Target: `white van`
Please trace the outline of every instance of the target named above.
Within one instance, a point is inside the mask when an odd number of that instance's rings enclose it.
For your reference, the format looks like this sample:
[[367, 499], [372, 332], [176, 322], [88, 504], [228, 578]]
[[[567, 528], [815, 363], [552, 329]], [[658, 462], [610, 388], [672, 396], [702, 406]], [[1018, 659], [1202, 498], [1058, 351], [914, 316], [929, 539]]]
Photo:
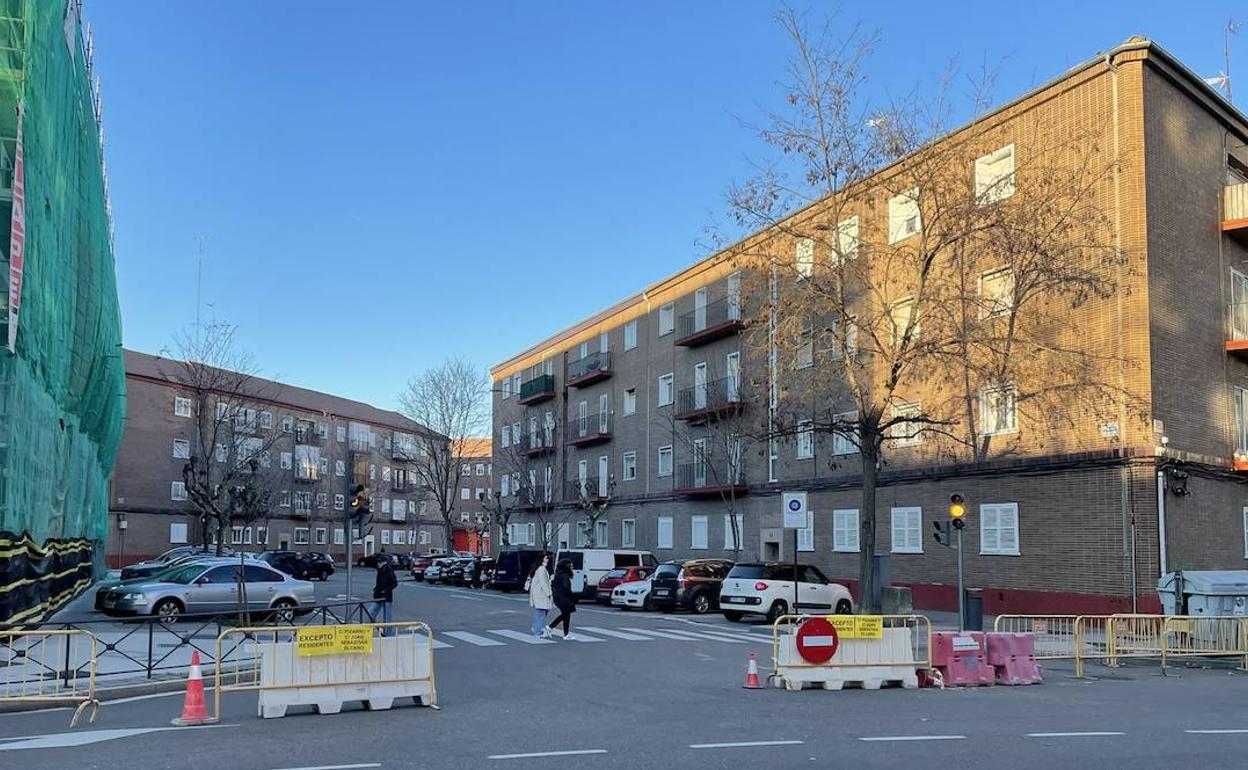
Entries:
[[599, 549], [566, 549], [558, 552], [554, 561], [555, 566], [565, 558], [573, 563], [573, 591], [583, 598], [595, 599], [599, 580], [608, 572], [618, 568], [636, 566], [658, 567], [658, 562], [655, 556], [649, 552], [637, 550]]

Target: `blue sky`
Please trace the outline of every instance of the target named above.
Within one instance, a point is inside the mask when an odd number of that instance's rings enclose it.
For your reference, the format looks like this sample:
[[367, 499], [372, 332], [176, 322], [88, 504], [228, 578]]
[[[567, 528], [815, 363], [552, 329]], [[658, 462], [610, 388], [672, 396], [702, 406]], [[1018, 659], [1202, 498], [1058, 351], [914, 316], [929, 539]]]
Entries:
[[[725, 222], [725, 190], [767, 152], [741, 122], [778, 103], [788, 43], [772, 19], [775, 6], [761, 2], [325, 2], [321, 0], [95, 0], [86, 9], [96, 35], [96, 66], [102, 82], [125, 345], [157, 353], [195, 316], [196, 236], [207, 236], [203, 288], [204, 315], [233, 323], [264, 375], [393, 408], [406, 378], [450, 355], [462, 355], [486, 367], [705, 255], [705, 228]], [[999, 69], [997, 98], [1008, 99], [1136, 33], [1151, 36], [1204, 76], [1222, 69], [1222, 30], [1241, 0], [1181, 3], [1057, 2], [1004, 5], [997, 1], [970, 3], [844, 4], [837, 19], [881, 30], [870, 86], [882, 96], [904, 94], [932, 80], [954, 58], [965, 71], [989, 61]], [[1248, 30], [1235, 37], [1242, 106], [1248, 98]], [[817, 17], [839, 6], [796, 5]]]

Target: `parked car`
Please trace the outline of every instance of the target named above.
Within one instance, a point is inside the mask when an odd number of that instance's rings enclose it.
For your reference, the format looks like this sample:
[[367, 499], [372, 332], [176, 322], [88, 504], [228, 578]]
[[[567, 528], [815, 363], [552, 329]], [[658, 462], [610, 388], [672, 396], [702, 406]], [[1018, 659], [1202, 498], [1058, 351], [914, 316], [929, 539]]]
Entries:
[[434, 563], [440, 557], [435, 555], [428, 555], [426, 556], [415, 556], [411, 561], [409, 569], [414, 580], [423, 582], [426, 569]]
[[310, 551], [303, 554], [305, 558], [309, 560], [317, 567], [316, 574], [325, 573], [322, 579], [326, 579], [336, 571], [337, 565], [335, 561], [331, 555], [325, 552], [318, 552]]
[[163, 622], [174, 622], [183, 614], [232, 612], [238, 608], [240, 600], [238, 569], [243, 570], [248, 610], [272, 610], [277, 622], [291, 622], [300, 608], [309, 607], [315, 604], [314, 588], [310, 582], [295, 579], [265, 564], [253, 560], [241, 565], [235, 559], [212, 559], [189, 563], [160, 574], [150, 580], [127, 583], [111, 588], [103, 597], [103, 611], [110, 615], [150, 615], [159, 617]]
[[491, 586], [503, 592], [509, 592], [515, 590], [523, 590], [524, 585], [535, 566], [546, 552], [538, 549], [524, 549], [519, 548], [502, 551], [498, 554]]
[[652, 583], [650, 579], [624, 583], [616, 586], [613, 590], [611, 597], [611, 604], [626, 610], [632, 608], [647, 610], [652, 609], [650, 596]]
[[363, 568], [376, 568], [378, 561], [384, 559], [389, 560], [392, 567], [396, 566], [398, 561], [396, 556], [382, 551], [356, 558], [356, 566]]
[[325, 580], [334, 572], [333, 562], [312, 558], [308, 555], [292, 551], [266, 551], [260, 555], [260, 559], [282, 572], [301, 580]]
[[658, 561], [650, 552], [636, 550], [596, 549], [565, 549], [558, 552], [553, 562], [554, 566], [565, 559], [572, 562], [573, 574], [573, 590], [583, 598], [595, 598], [599, 580], [612, 569], [634, 566], [657, 567]]
[[435, 584], [441, 580], [445, 571], [456, 562], [456, 559], [448, 557], [442, 557], [435, 560], [424, 572], [425, 581], [431, 584]]
[[733, 567], [733, 561], [721, 559], [701, 559], [684, 561], [673, 561], [661, 565], [654, 574], [651, 602], [656, 609], [669, 613], [681, 609], [687, 609], [696, 614], [704, 614], [718, 609], [721, 585]]
[[602, 604], [611, 604], [614, 589], [621, 584], [646, 580], [654, 573], [654, 569], [649, 567], [624, 567], [609, 571], [599, 580], [596, 595], [597, 601]]
[[[121, 580], [153, 575], [169, 567], [175, 562], [183, 561], [189, 558], [217, 557], [215, 546], [211, 546], [207, 549], [201, 546], [179, 546], [165, 552], [153, 559], [137, 562], [126, 566], [121, 569]], [[234, 550], [224, 547], [221, 556], [235, 556]]]
[[815, 566], [777, 563], [749, 563], [735, 565], [722, 584], [719, 601], [724, 617], [730, 621], [740, 621], [745, 614], [765, 615], [771, 623], [782, 615], [789, 614], [794, 606], [795, 580], [796, 576], [796, 613], [849, 614], [853, 612], [853, 600], [847, 588], [828, 579]]

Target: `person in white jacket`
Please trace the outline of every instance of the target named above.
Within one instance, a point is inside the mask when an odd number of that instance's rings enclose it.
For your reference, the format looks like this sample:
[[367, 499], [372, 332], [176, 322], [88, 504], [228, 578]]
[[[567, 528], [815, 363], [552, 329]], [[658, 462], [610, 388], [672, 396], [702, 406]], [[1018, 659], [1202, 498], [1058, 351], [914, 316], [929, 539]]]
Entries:
[[553, 608], [553, 596], [549, 568], [550, 556], [545, 554], [530, 576], [527, 585], [530, 603], [534, 610], [534, 616], [531, 632], [534, 637], [547, 638], [552, 634], [545, 624], [548, 611]]

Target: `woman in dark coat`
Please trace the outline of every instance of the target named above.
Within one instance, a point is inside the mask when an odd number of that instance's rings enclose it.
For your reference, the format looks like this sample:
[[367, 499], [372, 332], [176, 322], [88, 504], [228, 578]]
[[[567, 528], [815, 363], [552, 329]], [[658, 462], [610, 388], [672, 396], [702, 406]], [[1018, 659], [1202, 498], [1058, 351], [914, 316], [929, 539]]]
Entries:
[[560, 614], [549, 623], [549, 627], [553, 629], [561, 622], [563, 626], [563, 638], [567, 640], [576, 640], [570, 632], [571, 615], [576, 610], [576, 598], [573, 592], [572, 583], [573, 574], [571, 560], [561, 560], [557, 566], [556, 573], [552, 582], [553, 598], [554, 604]]

